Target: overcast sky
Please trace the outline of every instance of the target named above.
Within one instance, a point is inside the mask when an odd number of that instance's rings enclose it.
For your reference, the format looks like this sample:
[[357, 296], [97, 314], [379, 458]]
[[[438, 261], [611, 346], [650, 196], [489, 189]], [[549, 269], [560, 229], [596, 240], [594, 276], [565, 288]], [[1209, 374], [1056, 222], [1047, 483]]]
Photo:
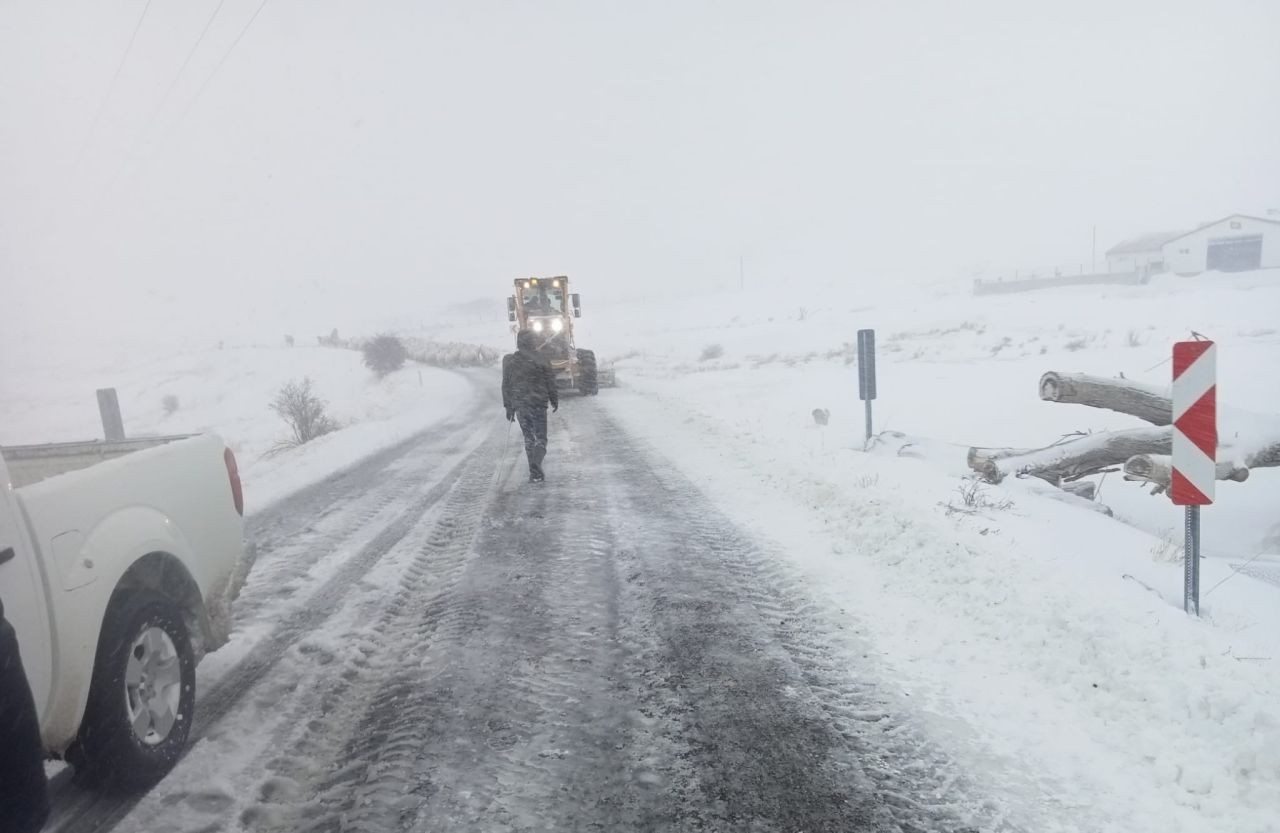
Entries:
[[0, 0], [0, 275], [6, 319], [0, 351], [32, 337], [93, 329], [109, 311], [120, 328], [146, 327], [169, 308], [202, 325], [230, 316], [273, 333], [337, 323], [356, 329], [393, 312], [488, 296], [500, 305], [514, 276], [568, 272], [584, 293], [621, 293], [647, 282], [703, 288], [736, 283], [741, 256], [750, 281], [964, 279], [975, 271], [1088, 266], [1095, 224], [1099, 252], [1126, 236], [1280, 205], [1280, 2], [749, 2], [423, 2], [419, 0], [270, 0], [245, 32], [261, 0], [226, 0], [183, 73], [178, 71], [220, 0], [153, 0], [125, 53], [147, 0]]

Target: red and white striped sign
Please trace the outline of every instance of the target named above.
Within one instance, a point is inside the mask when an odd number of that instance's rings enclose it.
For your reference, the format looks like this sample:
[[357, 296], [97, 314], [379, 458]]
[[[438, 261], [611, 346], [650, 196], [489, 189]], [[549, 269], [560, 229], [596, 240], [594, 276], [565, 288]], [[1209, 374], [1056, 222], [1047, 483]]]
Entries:
[[1209, 505], [1213, 502], [1215, 481], [1217, 437], [1216, 408], [1216, 346], [1210, 340], [1175, 342], [1173, 349], [1173, 371], [1172, 404], [1173, 415], [1172, 456], [1173, 465], [1171, 493], [1173, 504], [1185, 506]]

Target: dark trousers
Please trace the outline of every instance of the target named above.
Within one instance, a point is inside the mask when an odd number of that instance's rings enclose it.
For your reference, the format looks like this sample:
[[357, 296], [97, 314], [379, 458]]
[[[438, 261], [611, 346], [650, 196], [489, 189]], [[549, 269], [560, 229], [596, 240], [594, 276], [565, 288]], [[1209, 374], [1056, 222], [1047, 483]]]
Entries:
[[49, 814], [49, 803], [43, 762], [44, 756], [35, 706], [20, 658], [16, 635], [12, 627], [3, 617], [3, 607], [0, 605], [0, 829], [22, 833], [40, 830]]
[[517, 416], [523, 434], [531, 478], [541, 480], [544, 476], [542, 465], [547, 449], [547, 415], [546, 406], [534, 408], [527, 407], [518, 409]]

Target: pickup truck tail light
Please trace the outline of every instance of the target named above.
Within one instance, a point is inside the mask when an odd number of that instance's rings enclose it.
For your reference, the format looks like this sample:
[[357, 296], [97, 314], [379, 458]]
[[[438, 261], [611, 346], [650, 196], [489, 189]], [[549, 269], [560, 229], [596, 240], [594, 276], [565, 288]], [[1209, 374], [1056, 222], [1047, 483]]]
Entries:
[[225, 448], [224, 453], [224, 459], [231, 487], [234, 506], [238, 514], [244, 516], [244, 502], [242, 485], [235, 456], [230, 448]]

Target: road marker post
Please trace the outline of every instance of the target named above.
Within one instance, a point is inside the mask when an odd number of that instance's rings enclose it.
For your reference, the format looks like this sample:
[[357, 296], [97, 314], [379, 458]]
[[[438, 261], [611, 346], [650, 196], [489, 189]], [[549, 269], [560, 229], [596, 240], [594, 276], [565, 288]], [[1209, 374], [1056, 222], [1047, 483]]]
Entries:
[[1200, 506], [1213, 504], [1216, 478], [1216, 451], [1218, 442], [1216, 396], [1216, 344], [1208, 339], [1175, 343], [1173, 347], [1172, 429], [1172, 473], [1170, 494], [1173, 504], [1185, 507], [1184, 611], [1199, 616], [1200, 552]]
[[875, 335], [874, 329], [862, 329], [857, 332], [857, 358], [859, 382], [859, 394], [865, 405], [865, 440], [869, 442], [873, 433], [872, 403], [876, 398]]

